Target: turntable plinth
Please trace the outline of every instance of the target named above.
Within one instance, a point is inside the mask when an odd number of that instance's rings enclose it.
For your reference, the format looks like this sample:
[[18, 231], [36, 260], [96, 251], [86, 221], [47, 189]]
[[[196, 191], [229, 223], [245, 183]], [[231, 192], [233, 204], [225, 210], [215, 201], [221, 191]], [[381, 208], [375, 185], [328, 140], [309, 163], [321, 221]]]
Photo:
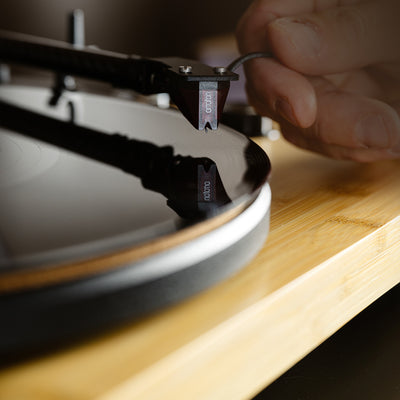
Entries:
[[317, 346], [368, 305], [400, 281], [400, 244], [398, 240], [400, 228], [400, 163], [391, 161], [365, 165], [330, 160], [295, 148], [281, 140], [271, 143], [263, 139], [259, 142], [267, 149], [272, 161], [273, 170], [271, 185], [273, 195], [271, 231], [265, 246], [253, 262], [231, 279], [183, 303], [92, 341], [39, 358], [3, 369], [0, 374], [0, 399], [126, 399], [208, 399], [246, 399], [251, 397]]

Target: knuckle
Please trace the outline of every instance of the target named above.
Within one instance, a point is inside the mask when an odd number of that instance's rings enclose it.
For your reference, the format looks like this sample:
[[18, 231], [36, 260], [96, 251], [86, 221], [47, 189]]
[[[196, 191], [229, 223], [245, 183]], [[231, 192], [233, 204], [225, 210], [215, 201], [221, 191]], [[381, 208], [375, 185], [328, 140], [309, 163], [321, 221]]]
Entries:
[[399, 145], [400, 137], [400, 120], [399, 115], [396, 111], [395, 108], [391, 107], [392, 108], [387, 108], [387, 114], [382, 116], [385, 125], [388, 133], [389, 143], [389, 147], [394, 147]]
[[319, 119], [317, 119], [313, 125], [305, 131], [307, 131], [307, 136], [312, 140], [323, 145], [336, 145], [335, 140], [332, 139], [331, 135], [329, 135], [329, 131], [325, 128], [324, 123]]
[[323, 133], [323, 130], [321, 122], [319, 119], [317, 119], [313, 126], [309, 129], [310, 135], [313, 139], [324, 144], [331, 144], [327, 139]]
[[360, 163], [368, 163], [376, 161], [380, 159], [377, 155], [373, 152], [359, 150], [355, 150], [350, 153], [350, 160]]
[[337, 151], [334, 157], [335, 158], [340, 160], [349, 161], [360, 163], [368, 163], [375, 162], [381, 160], [387, 159], [387, 153], [383, 151], [366, 149], [354, 148], [344, 147], [340, 147]]

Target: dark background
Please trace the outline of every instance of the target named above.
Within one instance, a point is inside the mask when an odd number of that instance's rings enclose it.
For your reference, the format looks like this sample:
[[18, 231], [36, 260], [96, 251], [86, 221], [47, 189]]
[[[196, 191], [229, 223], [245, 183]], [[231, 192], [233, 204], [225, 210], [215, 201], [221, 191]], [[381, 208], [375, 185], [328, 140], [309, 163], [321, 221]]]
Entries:
[[237, 23], [241, 15], [252, 1], [248, 0], [186, 0], [40, 0], [28, 1], [24, 0], [0, 0], [0, 29], [6, 29], [61, 40], [66, 40], [67, 13], [76, 7], [84, 10], [86, 17], [86, 44], [94, 44], [103, 49], [147, 56], [172, 56], [177, 55], [187, 57], [195, 56], [196, 43], [201, 39], [234, 32]]

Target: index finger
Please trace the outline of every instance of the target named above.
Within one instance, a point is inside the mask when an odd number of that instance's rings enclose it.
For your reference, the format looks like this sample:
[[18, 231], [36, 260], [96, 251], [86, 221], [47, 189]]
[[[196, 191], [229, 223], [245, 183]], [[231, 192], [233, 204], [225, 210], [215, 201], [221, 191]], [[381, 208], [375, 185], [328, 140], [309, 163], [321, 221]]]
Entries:
[[[278, 114], [285, 118], [295, 125], [303, 127], [310, 126], [314, 121], [316, 114], [316, 102], [314, 90], [306, 78], [300, 74], [285, 67], [274, 60], [263, 59], [247, 63], [244, 67], [246, 72], [248, 93], [252, 104], [258, 103], [257, 111], [262, 114], [271, 115]], [[302, 13], [315, 8], [316, 0], [257, 0], [249, 8], [243, 16], [237, 27], [237, 38], [240, 52], [244, 53], [269, 50], [269, 40], [267, 36], [267, 25], [277, 18]], [[322, 0], [326, 7], [332, 4], [337, 0]]]
[[[256, 0], [250, 6], [244, 14], [238, 24], [237, 29], [237, 36], [240, 53], [244, 53], [270, 50], [268, 41], [266, 28], [268, 24], [278, 18], [292, 16], [324, 10], [338, 6], [338, 0]], [[365, 0], [344, 0], [340, 1], [340, 6], [365, 2]]]

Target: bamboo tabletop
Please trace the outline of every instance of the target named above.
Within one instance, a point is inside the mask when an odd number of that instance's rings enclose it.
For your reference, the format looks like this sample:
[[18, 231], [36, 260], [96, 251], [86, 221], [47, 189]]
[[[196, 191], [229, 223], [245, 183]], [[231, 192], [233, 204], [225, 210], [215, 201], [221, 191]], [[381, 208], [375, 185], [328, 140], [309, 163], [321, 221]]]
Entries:
[[259, 141], [271, 158], [273, 170], [270, 182], [273, 196], [270, 233], [263, 249], [250, 264], [230, 279], [184, 302], [100, 337], [42, 357], [4, 368], [0, 372], [0, 399], [61, 400], [122, 400], [131, 399], [160, 400], [249, 399], [331, 335], [372, 302], [400, 281], [400, 162], [388, 161], [372, 164], [361, 164], [327, 159], [295, 148], [282, 140], [271, 142], [263, 138]]

